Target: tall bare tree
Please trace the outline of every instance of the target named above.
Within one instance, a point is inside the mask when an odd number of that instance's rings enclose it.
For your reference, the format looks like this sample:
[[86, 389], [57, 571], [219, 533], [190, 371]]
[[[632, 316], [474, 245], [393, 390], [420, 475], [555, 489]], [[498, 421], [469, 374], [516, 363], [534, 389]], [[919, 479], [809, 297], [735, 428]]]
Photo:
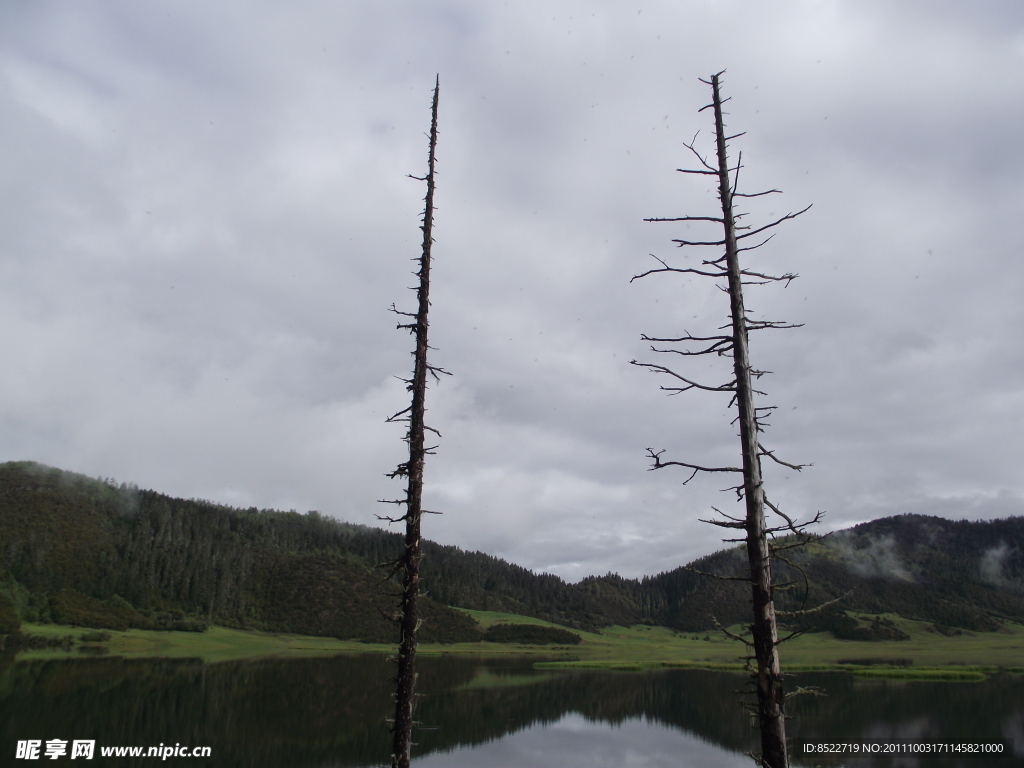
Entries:
[[[763, 486], [761, 460], [763, 456], [797, 471], [804, 466], [783, 461], [761, 444], [765, 416], [774, 408], [755, 405], [755, 395], [763, 395], [752, 384], [766, 372], [752, 368], [749, 355], [750, 331], [799, 327], [795, 324], [752, 319], [744, 304], [743, 285], [792, 281], [796, 274], [772, 275], [742, 267], [739, 254], [762, 246], [774, 235], [767, 231], [807, 210], [788, 214], [760, 227], [739, 226], [736, 220], [745, 215], [734, 211], [734, 200], [778, 193], [775, 189], [750, 194], [738, 192], [739, 171], [742, 166], [742, 152], [733, 167], [729, 165], [729, 141], [743, 134], [726, 136], [720, 78], [722, 71], [703, 81], [712, 88], [712, 102], [698, 111], [714, 110], [716, 161], [709, 162], [695, 147], [696, 137], [687, 146], [700, 163], [694, 169], [679, 169], [682, 173], [711, 176], [717, 181], [721, 215], [646, 219], [661, 222], [706, 222], [722, 226], [722, 237], [708, 240], [673, 240], [680, 247], [713, 247], [722, 254], [695, 267], [674, 267], [656, 256], [660, 266], [633, 277], [637, 279], [656, 273], [680, 273], [723, 280], [730, 300], [730, 323], [709, 336], [695, 336], [688, 332], [672, 338], [641, 337], [660, 346], [651, 345], [651, 351], [686, 356], [716, 355], [732, 357], [733, 379], [723, 384], [703, 384], [660, 364], [631, 362], [676, 380], [674, 384], [661, 389], [674, 393], [693, 390], [728, 393], [737, 410], [742, 461], [741, 467], [719, 467], [661, 459], [665, 451], [648, 450], [653, 470], [675, 465], [691, 471], [686, 483], [699, 473], [738, 473], [743, 481], [730, 489], [745, 503], [745, 517], [735, 517], [716, 510], [721, 517], [704, 522], [746, 532], [742, 538], [726, 540], [745, 542], [750, 575], [722, 577], [750, 583], [754, 618], [747, 637], [737, 635], [752, 651], [752, 678], [755, 685], [761, 737], [761, 754], [754, 757], [769, 768], [785, 768], [789, 765], [786, 740], [783, 689], [774, 593], [779, 586], [773, 583], [772, 559], [784, 559], [781, 550], [807, 539], [806, 526], [818, 521], [820, 513], [807, 523], [797, 523], [767, 499]], [[768, 525], [765, 515], [766, 506], [783, 521], [778, 525]], [[790, 538], [775, 543], [776, 533]], [[745, 244], [761, 235], [760, 242]]]
[[425, 456], [433, 452], [433, 448], [426, 446], [425, 435], [426, 431], [438, 432], [424, 423], [428, 373], [436, 378], [449, 372], [428, 363], [428, 322], [433, 210], [439, 83], [438, 76], [433, 94], [427, 175], [423, 177], [410, 177], [425, 182], [427, 187], [421, 229], [423, 233], [421, 254], [418, 258], [417, 287], [418, 308], [415, 313], [400, 311], [393, 304], [391, 310], [401, 318], [397, 328], [408, 330], [415, 339], [413, 374], [410, 379], [403, 379], [412, 395], [411, 405], [390, 417], [387, 421], [409, 423], [405, 438], [409, 448], [409, 458], [388, 475], [392, 478], [403, 477], [408, 480], [405, 498], [384, 502], [406, 507], [401, 517], [380, 517], [391, 522], [405, 521], [406, 528], [403, 554], [391, 566], [389, 578], [401, 573], [402, 583], [399, 644], [398, 648], [392, 761], [392, 768], [409, 768], [411, 750], [416, 677], [417, 630], [420, 623], [418, 605], [421, 552], [421, 517], [427, 510], [422, 510], [423, 473]]

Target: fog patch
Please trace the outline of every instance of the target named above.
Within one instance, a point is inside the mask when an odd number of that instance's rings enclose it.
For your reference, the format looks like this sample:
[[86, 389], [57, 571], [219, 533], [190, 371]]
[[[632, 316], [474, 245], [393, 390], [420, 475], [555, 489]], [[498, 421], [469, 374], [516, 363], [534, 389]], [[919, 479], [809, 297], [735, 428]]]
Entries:
[[1008, 589], [1019, 592], [1024, 591], [1024, 587], [1018, 579], [1013, 579], [1010, 575], [1007, 568], [1007, 561], [1012, 552], [1010, 546], [1005, 542], [1000, 542], [998, 546], [987, 549], [982, 553], [979, 563], [979, 570], [982, 581], [997, 588]]
[[879, 537], [858, 537], [855, 541], [852, 535], [838, 535], [833, 538], [832, 545], [852, 571], [863, 578], [886, 577], [913, 583], [914, 578], [909, 568], [900, 557], [897, 551], [897, 542], [892, 534]]

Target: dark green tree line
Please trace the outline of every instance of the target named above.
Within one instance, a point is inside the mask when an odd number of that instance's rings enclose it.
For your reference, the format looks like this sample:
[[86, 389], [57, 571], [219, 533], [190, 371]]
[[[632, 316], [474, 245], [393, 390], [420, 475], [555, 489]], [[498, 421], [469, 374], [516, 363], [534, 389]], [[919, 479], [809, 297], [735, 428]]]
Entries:
[[[301, 595], [300, 584], [317, 579], [337, 590], [340, 597], [322, 603], [326, 611], [335, 606], [342, 616], [328, 621], [331, 636], [393, 637], [394, 629], [376, 614], [375, 602], [391, 600], [375, 588], [381, 576], [373, 567], [402, 553], [403, 535], [376, 528], [345, 523], [318, 514], [240, 509], [109, 484], [72, 473], [23, 462], [0, 464], [0, 602], [9, 603], [23, 622], [50, 618], [50, 599], [63, 589], [73, 589], [93, 599], [110, 602], [116, 595], [147, 617], [180, 612], [174, 619], [297, 632], [318, 626], [313, 620], [299, 622], [285, 595]], [[1007, 619], [1024, 623], [1024, 519], [966, 522], [910, 515], [874, 521], [834, 534], [805, 553], [812, 602], [824, 602], [855, 589], [842, 608], [870, 614], [895, 613], [952, 629], [991, 631]], [[488, 555], [422, 540], [421, 584], [425, 603], [517, 613], [588, 631], [614, 624], [653, 623], [689, 633], [711, 630], [713, 616], [727, 625], [745, 622], [750, 600], [740, 583], [708, 579], [694, 572], [730, 574], [745, 561], [742, 550], [726, 549], [679, 568], [637, 580], [611, 574], [589, 577], [574, 585]], [[783, 591], [778, 598], [781, 611], [799, 610], [798, 594]], [[785, 582], [795, 577], [782, 563], [777, 574]], [[814, 620], [813, 628], [830, 629], [831, 623]], [[308, 603], [321, 592], [294, 601]], [[884, 570], [897, 562], [897, 573]], [[433, 618], [422, 629], [432, 632]]]

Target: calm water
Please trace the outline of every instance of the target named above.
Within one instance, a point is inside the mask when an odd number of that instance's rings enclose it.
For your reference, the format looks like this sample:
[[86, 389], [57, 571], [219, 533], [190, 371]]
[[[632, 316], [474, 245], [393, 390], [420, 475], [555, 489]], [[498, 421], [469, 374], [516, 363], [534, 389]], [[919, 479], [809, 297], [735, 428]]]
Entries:
[[[147, 661], [104, 658], [67, 661], [0, 663], [0, 765], [40, 765], [13, 758], [18, 739], [95, 739], [98, 745], [152, 746], [177, 743], [212, 747], [212, 759], [169, 758], [168, 763], [186, 765], [335, 768], [382, 765], [389, 755], [389, 735], [383, 721], [389, 713], [389, 665], [381, 656], [370, 656], [205, 664], [195, 661]], [[713, 768], [753, 765], [743, 752], [756, 746], [756, 731], [738, 704], [735, 692], [747, 684], [741, 675], [701, 671], [552, 673], [533, 671], [530, 660], [485, 661], [463, 658], [421, 658], [418, 748], [413, 752], [417, 768], [649, 767], [703, 766]], [[791, 702], [790, 736], [837, 741], [888, 738], [935, 738], [978, 741], [1016, 739], [1017, 758], [976, 760], [976, 766], [1024, 765], [1024, 676], [1000, 676], [981, 683], [940, 683], [864, 680], [841, 674], [799, 675], [792, 684], [820, 686], [828, 691], [825, 697], [798, 697]], [[156, 765], [160, 759], [99, 759], [88, 765]], [[935, 768], [972, 763], [933, 758], [920, 764]], [[907, 760], [876, 765], [915, 765]], [[67, 757], [43, 764], [65, 764]]]

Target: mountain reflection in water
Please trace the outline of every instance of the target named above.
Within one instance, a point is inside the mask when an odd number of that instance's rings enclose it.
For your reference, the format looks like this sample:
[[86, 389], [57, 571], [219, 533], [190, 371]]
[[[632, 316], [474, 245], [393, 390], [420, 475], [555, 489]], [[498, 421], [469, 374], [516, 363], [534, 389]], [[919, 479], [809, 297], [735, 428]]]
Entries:
[[588, 720], [578, 713], [569, 713], [554, 723], [529, 728], [484, 745], [459, 748], [449, 752], [434, 752], [412, 762], [418, 768], [550, 768], [554, 766], [586, 766], [590, 768], [686, 768], [750, 768], [753, 764], [749, 758], [711, 744], [692, 734], [641, 718], [629, 720], [613, 725], [606, 722]]
[[[0, 765], [12, 764], [17, 739], [95, 739], [98, 745], [187, 744], [213, 747], [211, 760], [187, 759], [188, 765], [339, 768], [385, 765], [391, 744], [384, 719], [392, 712], [389, 681], [394, 668], [379, 655], [202, 664], [191, 660], [126, 660], [115, 658], [0, 663]], [[743, 754], [757, 745], [757, 730], [739, 705], [735, 691], [746, 686], [743, 675], [696, 670], [671, 670], [639, 673], [534, 671], [531, 659], [444, 657], [421, 657], [417, 719], [425, 726], [417, 732], [413, 763], [420, 768], [473, 766], [530, 768], [544, 766], [722, 766], [753, 765]], [[789, 705], [791, 737], [841, 741], [896, 737], [981, 741], [1017, 739], [1018, 759], [975, 761], [979, 765], [1024, 764], [1024, 676], [1000, 675], [978, 684], [863, 680], [844, 674], [799, 675], [790, 685], [819, 685], [828, 691], [825, 697], [796, 697]], [[922, 763], [932, 768], [972, 763], [933, 758]], [[92, 765], [134, 764], [130, 761], [99, 760]]]

